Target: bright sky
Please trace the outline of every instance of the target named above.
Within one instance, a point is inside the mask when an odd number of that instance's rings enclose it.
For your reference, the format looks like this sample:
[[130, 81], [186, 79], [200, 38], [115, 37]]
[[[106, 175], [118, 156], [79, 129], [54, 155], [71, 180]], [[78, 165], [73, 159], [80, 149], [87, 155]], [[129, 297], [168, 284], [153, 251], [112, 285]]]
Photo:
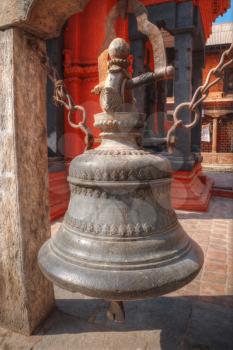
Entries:
[[231, 0], [231, 6], [230, 8], [223, 16], [219, 16], [217, 19], [215, 23], [219, 23], [218, 24], [220, 23], [233, 22], [233, 0]]

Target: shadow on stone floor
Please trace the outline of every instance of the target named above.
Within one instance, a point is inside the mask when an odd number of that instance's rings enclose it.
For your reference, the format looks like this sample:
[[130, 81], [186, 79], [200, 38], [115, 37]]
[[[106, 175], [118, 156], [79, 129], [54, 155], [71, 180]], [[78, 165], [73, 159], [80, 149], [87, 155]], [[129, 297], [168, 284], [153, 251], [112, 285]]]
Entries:
[[210, 202], [209, 210], [206, 212], [181, 211], [177, 210], [176, 212], [178, 217], [178, 219], [182, 220], [186, 219], [190, 220], [195, 219], [200, 220], [222, 219], [220, 220], [227, 219], [233, 219], [233, 200], [231, 199], [216, 197], [212, 197], [211, 201]]
[[[83, 336], [85, 336], [85, 347], [76, 347], [81, 350], [94, 349], [111, 350], [109, 349], [134, 350], [155, 350], [159, 349], [166, 350], [233, 350], [233, 308], [229, 307], [233, 300], [233, 296], [221, 296], [208, 298], [203, 296], [172, 297], [166, 296], [151, 300], [139, 301], [125, 302], [126, 320], [124, 324], [118, 324], [107, 320], [105, 314], [107, 307], [107, 303], [101, 300], [85, 298], [79, 294], [70, 294], [72, 299], [57, 298], [57, 309], [38, 331], [37, 335], [42, 336], [42, 340], [41, 347], [35, 347], [35, 349], [50, 349], [50, 347], [46, 347], [46, 340], [44, 337], [48, 339], [52, 336], [54, 341], [62, 335], [66, 338], [66, 345], [65, 349], [73, 349], [72, 345], [69, 345], [68, 335], [74, 335], [77, 339], [77, 345]], [[88, 345], [88, 340], [89, 336], [95, 342], [95, 346]], [[104, 336], [106, 346], [99, 340]], [[145, 344], [141, 347], [141, 343]]]

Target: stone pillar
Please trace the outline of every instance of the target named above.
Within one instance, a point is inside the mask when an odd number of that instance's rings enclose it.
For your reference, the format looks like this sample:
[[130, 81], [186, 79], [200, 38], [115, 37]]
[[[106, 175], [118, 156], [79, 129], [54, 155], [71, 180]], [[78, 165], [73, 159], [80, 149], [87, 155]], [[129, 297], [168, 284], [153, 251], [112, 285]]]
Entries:
[[159, 137], [163, 137], [167, 136], [165, 134], [164, 124], [166, 115], [166, 107], [167, 87], [167, 82], [165, 81], [160, 81], [158, 82], [157, 83], [157, 103], [156, 110], [157, 108], [158, 127], [158, 133]]
[[218, 124], [218, 120], [217, 118], [213, 118], [213, 126], [212, 141], [212, 153], [216, 153], [217, 151], [217, 132]]
[[[144, 61], [145, 53], [145, 38], [140, 34], [139, 33], [139, 38], [137, 39], [132, 40], [130, 44], [131, 48], [131, 52], [132, 52], [134, 56], [133, 65], [133, 76], [138, 76], [144, 73], [145, 71]], [[136, 107], [138, 112], [144, 113], [145, 111], [145, 86], [140, 86], [134, 89], [134, 96], [136, 100]]]
[[52, 284], [45, 279], [39, 269], [37, 262], [37, 253], [43, 242], [49, 238], [50, 234], [49, 208], [48, 201], [48, 177], [45, 88], [46, 84], [46, 76], [35, 55], [30, 49], [22, 30], [18, 29], [9, 29], [0, 32], [0, 140], [1, 144], [0, 155], [0, 255], [0, 325], [24, 334], [29, 335], [48, 314], [53, 306], [54, 301]]
[[[174, 92], [174, 98], [176, 106], [182, 102], [186, 102], [191, 100], [192, 94], [192, 60], [193, 38], [191, 31], [178, 31], [175, 36], [175, 69]], [[178, 140], [176, 147], [173, 161], [175, 169], [180, 170], [191, 170], [194, 164], [194, 160], [191, 151], [191, 131], [182, 128], [178, 128], [176, 132], [176, 136]], [[179, 116], [183, 121], [186, 125], [191, 122], [191, 113], [187, 108], [182, 110]]]
[[[201, 78], [201, 72], [197, 70], [202, 68], [203, 58], [202, 54], [204, 49], [203, 30], [200, 14], [198, 9], [191, 0], [185, 1], [176, 1], [148, 6], [149, 18], [153, 23], [158, 24], [162, 22], [164, 27], [175, 36], [175, 55], [174, 64], [175, 68], [174, 93], [175, 106], [183, 102], [190, 102], [193, 91], [199, 83]], [[198, 210], [202, 211], [207, 210], [210, 198], [212, 182], [201, 173], [200, 139], [200, 123], [193, 131], [179, 128], [177, 129], [176, 134], [177, 143], [173, 154], [162, 153], [170, 160], [173, 170], [172, 195], [172, 201], [174, 208], [188, 210]], [[157, 89], [158, 108], [161, 112], [158, 119], [160, 137], [163, 135], [163, 121], [165, 113], [163, 102], [164, 98], [164, 93], [161, 88], [161, 93], [158, 97], [158, 86]], [[133, 45], [133, 41], [139, 37], [135, 19], [130, 17], [129, 25], [132, 54], [136, 55], [136, 45]], [[182, 110], [179, 116], [185, 124], [189, 124], [193, 118], [190, 112], [187, 108]], [[150, 147], [156, 151], [160, 151], [159, 147]], [[149, 144], [145, 142], [147, 137], [144, 137], [144, 146]], [[142, 58], [139, 57], [139, 64], [142, 64]], [[154, 126], [151, 122], [149, 125], [150, 129]], [[194, 81], [191, 73], [195, 74]], [[195, 66], [198, 62], [199, 67]], [[145, 136], [150, 133], [148, 131]], [[141, 98], [144, 95], [140, 94]]]
[[[192, 75], [193, 83], [193, 94], [200, 85], [202, 85], [202, 69], [204, 65], [204, 52], [202, 51], [194, 51], [193, 54], [193, 71]], [[192, 147], [192, 151], [196, 156], [198, 161], [202, 161], [201, 154], [201, 130], [202, 118], [201, 118], [196, 126], [192, 129], [191, 133]], [[202, 113], [202, 104], [199, 105], [199, 111], [201, 115]]]

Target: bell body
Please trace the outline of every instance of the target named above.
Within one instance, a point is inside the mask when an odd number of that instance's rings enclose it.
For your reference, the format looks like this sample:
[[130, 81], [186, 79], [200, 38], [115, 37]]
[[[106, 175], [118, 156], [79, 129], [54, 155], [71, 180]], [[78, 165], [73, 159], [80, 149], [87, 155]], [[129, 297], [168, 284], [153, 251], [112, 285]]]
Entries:
[[97, 148], [88, 151], [77, 157], [71, 162], [68, 180], [70, 184], [71, 194], [69, 206], [63, 222], [57, 233], [43, 245], [39, 253], [39, 264], [43, 272], [49, 279], [62, 288], [75, 292], [79, 292], [94, 297], [112, 300], [120, 300], [139, 299], [157, 296], [178, 289], [193, 279], [199, 271], [203, 263], [203, 255], [201, 250], [195, 242], [191, 240], [179, 223], [170, 201], [171, 172], [168, 161], [160, 156], [143, 150], [140, 145], [144, 124], [144, 115], [137, 113], [122, 113], [110, 115], [102, 113], [95, 115], [95, 126], [101, 129], [102, 144]]

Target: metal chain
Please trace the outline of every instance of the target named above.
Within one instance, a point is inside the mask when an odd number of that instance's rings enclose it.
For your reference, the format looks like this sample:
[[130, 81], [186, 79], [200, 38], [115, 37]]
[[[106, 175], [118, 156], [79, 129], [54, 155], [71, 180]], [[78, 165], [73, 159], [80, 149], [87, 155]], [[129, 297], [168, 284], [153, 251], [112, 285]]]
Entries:
[[[79, 129], [85, 134], [85, 140], [86, 150], [92, 148], [93, 142], [94, 142], [94, 138], [89, 128], [87, 127], [86, 122], [87, 121], [85, 108], [81, 106], [74, 103], [73, 99], [68, 92], [63, 80], [61, 80], [57, 71], [53, 65], [51, 64], [50, 60], [45, 51], [41, 49], [35, 37], [26, 33], [28, 41], [31, 48], [36, 54], [39, 59], [42, 66], [46, 72], [48, 77], [54, 85], [54, 93], [53, 100], [56, 105], [61, 105], [67, 110], [68, 114], [67, 116], [69, 124], [74, 128]], [[82, 112], [82, 119], [79, 123], [75, 123], [72, 121], [74, 113], [76, 113], [78, 110]]]
[[[225, 69], [233, 63], [233, 42], [228, 50], [224, 51], [217, 66], [210, 70], [203, 85], [199, 86], [195, 92], [190, 102], [184, 102], [179, 104], [175, 109], [173, 116], [174, 123], [168, 131], [166, 139], [169, 153], [172, 153], [176, 141], [175, 134], [176, 129], [179, 128], [192, 129], [199, 121], [201, 116], [198, 106], [209, 96], [209, 90], [221, 80], [223, 80], [224, 76], [223, 74]], [[92, 147], [94, 139], [92, 134], [86, 123], [86, 110], [81, 106], [75, 105], [65, 86], [64, 81], [60, 79], [57, 71], [51, 63], [49, 58], [44, 50], [41, 49], [35, 37], [31, 35], [27, 34], [28, 41], [32, 49], [37, 55], [43, 68], [46, 70], [47, 75], [54, 85], [54, 94], [53, 98], [56, 105], [61, 105], [65, 107], [68, 112], [68, 120], [70, 125], [74, 128], [79, 128], [85, 135], [85, 139], [86, 149], [90, 149]], [[192, 122], [188, 124], [184, 124], [181, 118], [179, 118], [181, 111], [187, 107], [192, 112], [194, 112], [194, 118]], [[72, 121], [72, 117], [79, 109], [82, 113], [83, 117], [81, 121], [77, 124]]]
[[[212, 68], [209, 72], [205, 81], [203, 85], [199, 86], [195, 92], [190, 102], [184, 102], [179, 104], [175, 109], [173, 116], [174, 123], [168, 131], [167, 136], [167, 141], [168, 149], [169, 153], [172, 153], [176, 140], [174, 134], [177, 128], [181, 128], [190, 129], [194, 127], [199, 121], [201, 116], [199, 108], [200, 104], [207, 98], [209, 94], [209, 90], [221, 80], [223, 80], [224, 76], [224, 70], [233, 63], [233, 42], [229, 49], [225, 50], [222, 55], [218, 64], [215, 68]], [[182, 120], [179, 118], [181, 111], [187, 107], [190, 111], [190, 112], [194, 112], [194, 118], [192, 122], [188, 124], [184, 124]]]

